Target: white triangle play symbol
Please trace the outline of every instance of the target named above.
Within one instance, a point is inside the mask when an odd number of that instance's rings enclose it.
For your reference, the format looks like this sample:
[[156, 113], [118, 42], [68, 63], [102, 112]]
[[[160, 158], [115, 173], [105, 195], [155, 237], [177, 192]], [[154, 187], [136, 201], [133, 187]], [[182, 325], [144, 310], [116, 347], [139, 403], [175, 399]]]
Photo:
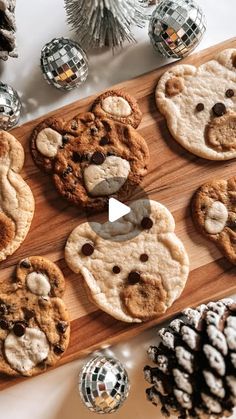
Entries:
[[110, 198], [109, 201], [108, 216], [109, 222], [113, 222], [117, 220], [127, 214], [131, 211], [129, 207], [126, 205], [113, 198]]

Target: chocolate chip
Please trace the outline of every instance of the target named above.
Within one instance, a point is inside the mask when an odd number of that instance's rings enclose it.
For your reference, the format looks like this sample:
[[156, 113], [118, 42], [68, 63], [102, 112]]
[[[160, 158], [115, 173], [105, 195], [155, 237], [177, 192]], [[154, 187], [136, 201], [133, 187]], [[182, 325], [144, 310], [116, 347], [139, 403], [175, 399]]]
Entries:
[[28, 321], [32, 318], [34, 317], [34, 313], [33, 311], [28, 309], [26, 307], [23, 309], [24, 313], [24, 317], [26, 321]]
[[98, 129], [95, 127], [91, 127], [90, 131], [92, 135], [96, 135], [98, 133]]
[[204, 104], [202, 103], [198, 103], [196, 106], [196, 111], [199, 112], [203, 111], [204, 109]]
[[81, 155], [77, 152], [73, 152], [72, 154], [72, 158], [73, 162], [77, 163], [81, 162]]
[[26, 268], [27, 269], [31, 267], [31, 264], [29, 260], [27, 259], [25, 259], [20, 262], [20, 267]]
[[23, 336], [25, 332], [25, 328], [26, 328], [24, 324], [21, 322], [16, 322], [13, 327], [13, 331], [16, 336], [19, 337]]
[[144, 217], [141, 222], [141, 225], [143, 229], [151, 229], [153, 225], [153, 221], [148, 217]]
[[119, 274], [121, 270], [120, 267], [115, 265], [116, 266], [113, 266], [112, 270], [114, 274]]
[[69, 138], [65, 136], [63, 136], [62, 139], [63, 145], [67, 144], [69, 142]]
[[128, 276], [128, 280], [130, 284], [135, 284], [140, 281], [140, 279], [141, 277], [139, 272], [135, 271], [131, 271]]
[[58, 344], [57, 343], [54, 347], [54, 349], [53, 349], [55, 354], [58, 355], [62, 354], [64, 351], [64, 349]]
[[227, 89], [225, 93], [226, 97], [230, 98], [234, 96], [234, 90], [232, 89]]
[[78, 128], [78, 124], [76, 120], [73, 120], [71, 123], [71, 129], [76, 130]]
[[10, 326], [9, 322], [7, 320], [3, 319], [1, 320], [0, 321], [0, 328], [4, 330], [8, 330]]
[[102, 146], [104, 146], [108, 144], [109, 144], [109, 138], [105, 137], [102, 137], [100, 140], [99, 144]]
[[56, 327], [59, 333], [65, 333], [66, 329], [67, 331], [68, 323], [64, 321], [61, 321], [57, 323]]
[[92, 163], [96, 164], [97, 165], [102, 165], [105, 160], [105, 155], [103, 153], [99, 152], [94, 152], [91, 158]]
[[212, 109], [214, 114], [218, 117], [223, 116], [226, 112], [226, 108], [224, 104], [219, 102], [214, 105]]
[[143, 262], [147, 262], [149, 258], [147, 254], [143, 253], [145, 254], [141, 254], [140, 257], [140, 261]]
[[94, 247], [93, 245], [89, 243], [85, 243], [82, 247], [81, 249], [83, 254], [86, 256], [88, 256], [92, 255], [94, 251]]
[[71, 166], [69, 164], [65, 170], [64, 170], [62, 174], [63, 178], [65, 178], [69, 173], [73, 172], [73, 170]]
[[0, 109], [0, 113], [4, 113], [5, 110], [3, 106], [1, 106]]
[[235, 230], [236, 230], [236, 220], [230, 219], [232, 220], [228, 220], [227, 223], [227, 225], [230, 229]]
[[7, 304], [1, 303], [0, 306], [0, 315], [4, 315], [8, 314], [8, 309], [6, 305]]

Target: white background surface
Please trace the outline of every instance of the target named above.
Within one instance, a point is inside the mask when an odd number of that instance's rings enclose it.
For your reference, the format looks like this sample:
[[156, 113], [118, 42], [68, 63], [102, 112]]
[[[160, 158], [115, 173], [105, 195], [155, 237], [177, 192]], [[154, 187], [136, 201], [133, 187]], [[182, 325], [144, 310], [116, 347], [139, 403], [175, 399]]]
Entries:
[[[19, 55], [19, 59], [11, 59], [6, 63], [1, 63], [0, 68], [2, 81], [13, 85], [19, 92], [23, 102], [24, 110], [21, 122], [25, 122], [77, 99], [99, 91], [121, 81], [126, 80], [162, 65], [165, 61], [154, 52], [150, 44], [146, 29], [136, 30], [138, 43], [134, 45], [128, 45], [114, 56], [109, 50], [90, 55], [90, 74], [86, 83], [81, 89], [68, 93], [62, 93], [47, 85], [42, 78], [39, 66], [39, 60], [41, 47], [55, 36], [72, 36], [66, 24], [65, 13], [63, 7], [63, 0], [17, 0], [17, 15]], [[76, 390], [77, 373], [84, 361], [74, 362], [0, 392], [0, 419], [89, 419], [97, 416], [87, 411], [81, 403]], [[145, 400], [145, 390], [146, 384], [143, 378], [142, 369], [147, 362], [146, 351], [150, 344], [156, 343], [156, 330], [153, 329], [127, 342], [117, 345], [106, 352], [116, 356], [124, 363], [129, 373], [131, 384], [131, 390], [130, 395], [124, 406], [115, 414], [109, 415], [118, 419], [156, 419], [161, 417], [159, 410]], [[198, 49], [202, 49], [227, 39], [235, 35], [236, 10], [235, 0], [198, 0], [205, 12], [208, 24], [206, 33]]]

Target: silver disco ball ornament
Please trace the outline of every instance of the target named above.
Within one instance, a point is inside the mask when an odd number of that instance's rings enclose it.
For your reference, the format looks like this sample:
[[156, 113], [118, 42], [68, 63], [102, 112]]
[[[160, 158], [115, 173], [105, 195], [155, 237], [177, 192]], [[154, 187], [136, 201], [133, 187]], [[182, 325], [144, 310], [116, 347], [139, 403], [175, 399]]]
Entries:
[[113, 413], [120, 407], [128, 396], [130, 387], [127, 373], [122, 364], [117, 359], [98, 356], [89, 361], [82, 369], [79, 375], [79, 380], [78, 387], [82, 401], [83, 401], [87, 408], [96, 413]]
[[59, 89], [68, 91], [81, 85], [86, 79], [88, 75], [88, 60], [85, 53], [78, 43], [66, 38], [55, 38], [43, 47], [41, 53], [41, 67], [44, 77], [48, 83]]
[[182, 58], [189, 54], [199, 43], [206, 29], [206, 24], [204, 15], [200, 7], [192, 0], [162, 0], [155, 9], [151, 17], [149, 27], [149, 35], [154, 48], [158, 50], [164, 57]]
[[0, 129], [7, 130], [11, 128], [16, 125], [19, 120], [20, 116], [21, 108], [21, 102], [19, 97], [17, 91], [7, 84], [0, 82]]

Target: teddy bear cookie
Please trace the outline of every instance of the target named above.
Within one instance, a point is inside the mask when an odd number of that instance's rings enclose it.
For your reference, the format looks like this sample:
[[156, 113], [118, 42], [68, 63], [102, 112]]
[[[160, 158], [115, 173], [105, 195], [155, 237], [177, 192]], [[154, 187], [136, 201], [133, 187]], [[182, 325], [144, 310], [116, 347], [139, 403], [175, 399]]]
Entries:
[[198, 189], [193, 198], [192, 205], [192, 214], [194, 222], [202, 234], [214, 242], [226, 257], [234, 264], [236, 264], [236, 177], [233, 177], [227, 180], [214, 180], [203, 185]]
[[108, 197], [112, 196], [122, 201], [130, 196], [135, 187], [139, 184], [146, 173], [149, 156], [149, 152], [146, 142], [132, 126], [136, 127], [141, 119], [141, 113], [135, 100], [128, 95], [118, 91], [109, 91], [97, 98], [91, 112], [78, 115], [68, 122], [59, 119], [51, 118], [44, 121], [36, 127], [32, 135], [31, 146], [32, 153], [35, 163], [44, 170], [51, 173], [56, 187], [62, 196], [74, 204], [89, 210], [101, 210], [108, 206]]
[[174, 232], [175, 224], [173, 217], [166, 207], [155, 201], [137, 200], [130, 205], [131, 212], [116, 222], [100, 224], [96, 223], [84, 223], [75, 228], [68, 238], [65, 249], [65, 259], [71, 270], [82, 275], [89, 296], [98, 307], [117, 319], [126, 322], [142, 322], [156, 317], [164, 313], [167, 309], [180, 295], [185, 285], [188, 276], [189, 268], [188, 256], [181, 241], [177, 237]]
[[163, 74], [158, 83], [156, 90], [156, 100], [157, 106], [160, 111], [166, 118], [168, 127], [175, 140], [186, 149], [197, 156], [212, 160], [228, 160], [236, 157], [236, 49], [228, 49], [221, 52], [215, 59], [205, 63], [197, 68], [191, 65], [178, 65]]
[[15, 277], [8, 280], [0, 282], [0, 373], [15, 376], [19, 375], [30, 376], [45, 371], [47, 367], [52, 366], [59, 360], [64, 353], [69, 343], [70, 329], [69, 319], [66, 307], [61, 297], [64, 295], [65, 283], [63, 275], [59, 268], [52, 262], [45, 258], [37, 256], [33, 256], [28, 258], [21, 260], [17, 266]]
[[0, 197], [0, 261], [4, 260], [8, 256], [15, 252], [24, 240], [29, 230], [34, 213], [34, 199], [30, 188], [20, 175], [24, 162], [24, 151], [22, 145], [17, 141], [15, 137], [4, 131], [0, 131], [0, 188], [1, 192]]

